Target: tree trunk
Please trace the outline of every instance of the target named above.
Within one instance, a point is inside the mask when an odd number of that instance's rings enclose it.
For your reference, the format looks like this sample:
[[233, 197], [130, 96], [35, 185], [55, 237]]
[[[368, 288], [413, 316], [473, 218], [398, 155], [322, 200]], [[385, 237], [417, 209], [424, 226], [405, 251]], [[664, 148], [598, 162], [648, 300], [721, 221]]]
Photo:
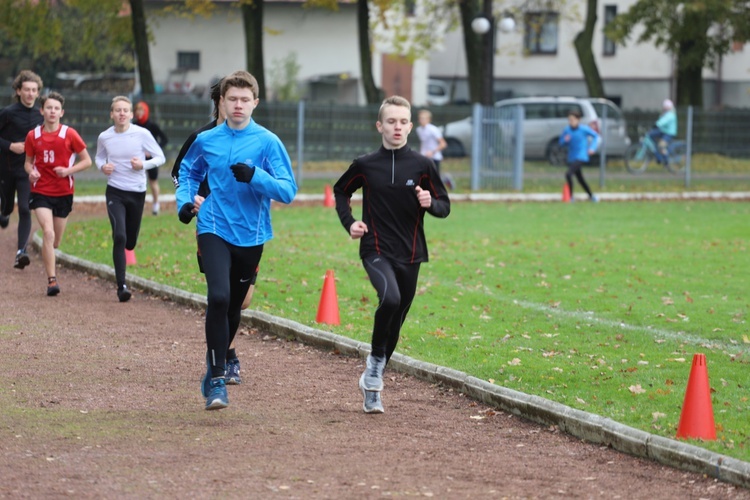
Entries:
[[710, 25], [707, 18], [699, 13], [691, 12], [686, 15], [683, 23], [684, 29], [680, 34], [680, 41], [677, 51], [677, 79], [676, 100], [678, 106], [686, 106], [690, 105], [702, 107], [703, 103], [703, 66], [706, 60], [709, 48], [708, 33]]
[[264, 74], [263, 45], [263, 0], [254, 0], [251, 2], [243, 2], [241, 5], [243, 20], [243, 26], [245, 34], [246, 58], [246, 68], [257, 80], [259, 87], [259, 98], [264, 101], [266, 97], [266, 90]]
[[691, 67], [680, 69], [679, 62], [676, 78], [676, 104], [681, 107], [692, 105], [698, 107], [703, 107], [703, 84], [702, 77], [703, 73], [701, 67]]
[[475, 0], [460, 0], [458, 3], [461, 19], [466, 59], [469, 91], [469, 95], [471, 103], [480, 103], [482, 100], [482, 83], [484, 76], [482, 60], [482, 40], [481, 35], [474, 34], [471, 24], [473, 20], [480, 13], [479, 2]]
[[151, 67], [149, 49], [148, 35], [143, 0], [130, 0], [132, 25], [136, 56], [138, 67], [141, 90], [142, 95], [151, 95], [155, 94], [155, 87]]
[[587, 14], [584, 29], [577, 34], [574, 43], [581, 68], [588, 88], [589, 97], [605, 97], [603, 84], [592, 49], [592, 44], [597, 16], [597, 0], [587, 0]]
[[360, 57], [361, 77], [366, 99], [368, 104], [379, 104], [382, 99], [382, 92], [376, 85], [374, 81], [372, 69], [372, 54], [370, 42], [369, 13], [369, 9], [367, 0], [358, 0], [357, 5], [357, 16], [358, 38]]

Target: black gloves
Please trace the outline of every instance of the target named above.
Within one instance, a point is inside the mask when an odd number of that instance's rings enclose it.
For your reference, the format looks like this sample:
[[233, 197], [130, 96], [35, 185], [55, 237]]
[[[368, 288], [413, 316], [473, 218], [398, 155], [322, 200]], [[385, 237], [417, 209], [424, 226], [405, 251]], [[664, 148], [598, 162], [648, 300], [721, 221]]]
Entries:
[[179, 220], [185, 224], [189, 224], [195, 215], [192, 211], [194, 208], [194, 203], [184, 203], [178, 212]]
[[235, 163], [230, 167], [234, 174], [235, 178], [238, 182], [250, 183], [254, 175], [255, 170], [255, 166], [249, 166], [243, 163]]

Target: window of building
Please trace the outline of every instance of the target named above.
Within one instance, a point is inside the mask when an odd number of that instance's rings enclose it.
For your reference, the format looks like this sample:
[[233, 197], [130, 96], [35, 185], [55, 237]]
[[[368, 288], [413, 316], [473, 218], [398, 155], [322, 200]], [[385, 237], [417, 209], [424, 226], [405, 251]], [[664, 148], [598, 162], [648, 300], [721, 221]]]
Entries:
[[[605, 5], [604, 10], [604, 23], [605, 27], [614, 20], [617, 15], [617, 5]], [[604, 36], [603, 51], [603, 55], [608, 56], [614, 56], [616, 52], [616, 43], [605, 35]]]
[[200, 52], [177, 52], [177, 68], [184, 70], [200, 70]]
[[404, 0], [404, 7], [407, 17], [414, 17], [416, 12], [416, 0]]
[[558, 49], [558, 26], [559, 14], [552, 12], [530, 12], [525, 14], [525, 28], [524, 45], [525, 51], [529, 54], [556, 54]]

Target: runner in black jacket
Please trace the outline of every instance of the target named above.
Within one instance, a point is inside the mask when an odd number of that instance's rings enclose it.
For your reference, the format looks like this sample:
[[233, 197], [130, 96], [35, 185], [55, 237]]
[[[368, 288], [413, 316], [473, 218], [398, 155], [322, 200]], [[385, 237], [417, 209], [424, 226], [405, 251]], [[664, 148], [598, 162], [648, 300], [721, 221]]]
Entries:
[[[371, 282], [377, 292], [379, 304], [375, 314], [370, 354], [367, 358], [367, 367], [358, 382], [364, 397], [364, 410], [367, 414], [384, 412], [380, 396], [384, 368], [396, 348], [401, 328], [416, 292], [420, 263], [429, 261], [423, 223], [425, 212], [442, 219], [450, 214], [450, 200], [433, 161], [410, 149], [406, 144], [408, 135], [412, 128], [410, 103], [399, 95], [385, 99], [381, 106], [376, 126], [382, 137], [382, 146], [376, 151], [356, 159], [334, 186], [336, 209], [342, 224], [353, 239], [360, 239], [360, 255]], [[350, 202], [352, 194], [361, 187], [363, 191], [362, 221], [353, 218]]]
[[32, 221], [29, 205], [31, 184], [23, 165], [26, 159], [24, 145], [27, 133], [44, 122], [39, 108], [34, 105], [42, 87], [42, 79], [30, 70], [22, 70], [15, 79], [12, 86], [14, 91], [16, 102], [0, 110], [0, 228], [7, 228], [9, 221], [9, 217], [14, 209], [16, 194], [18, 198], [19, 219], [18, 228], [18, 246], [14, 267], [20, 269], [25, 268], [30, 262], [26, 249], [31, 230]]

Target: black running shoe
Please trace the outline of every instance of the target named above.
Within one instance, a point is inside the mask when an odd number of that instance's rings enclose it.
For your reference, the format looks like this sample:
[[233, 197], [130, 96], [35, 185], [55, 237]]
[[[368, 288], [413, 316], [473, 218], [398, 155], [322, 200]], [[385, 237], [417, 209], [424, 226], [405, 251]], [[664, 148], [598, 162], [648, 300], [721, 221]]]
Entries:
[[23, 269], [30, 264], [30, 259], [28, 255], [25, 251], [21, 251], [16, 254], [14, 265], [14, 268]]
[[48, 281], [47, 292], [47, 296], [55, 296], [60, 293], [60, 288], [55, 278], [50, 278]]
[[118, 289], [117, 294], [118, 298], [120, 302], [126, 302], [130, 299], [132, 295], [130, 291], [125, 284], [122, 287]]

